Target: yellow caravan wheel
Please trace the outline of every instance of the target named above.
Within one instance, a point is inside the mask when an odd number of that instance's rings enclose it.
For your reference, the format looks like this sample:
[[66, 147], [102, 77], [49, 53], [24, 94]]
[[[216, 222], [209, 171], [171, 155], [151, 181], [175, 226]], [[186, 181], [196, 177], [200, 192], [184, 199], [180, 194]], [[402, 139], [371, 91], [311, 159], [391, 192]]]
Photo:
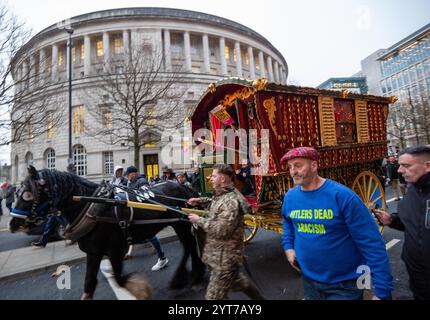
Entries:
[[[352, 190], [361, 198], [368, 208], [369, 210], [374, 209], [380, 209], [386, 211], [386, 204], [385, 193], [383, 188], [379, 180], [376, 175], [369, 171], [364, 171], [359, 174], [354, 181], [352, 186]], [[378, 226], [381, 233], [382, 234], [385, 227], [378, 222]]]

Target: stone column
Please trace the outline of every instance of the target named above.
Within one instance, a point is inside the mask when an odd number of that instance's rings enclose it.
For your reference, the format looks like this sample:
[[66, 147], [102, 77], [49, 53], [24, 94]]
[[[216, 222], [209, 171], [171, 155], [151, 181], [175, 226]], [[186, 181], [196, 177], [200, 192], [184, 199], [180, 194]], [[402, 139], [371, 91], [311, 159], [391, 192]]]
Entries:
[[45, 73], [46, 71], [46, 58], [45, 51], [44, 49], [40, 49], [39, 54], [39, 75], [38, 80], [42, 83], [44, 83], [46, 75]]
[[106, 65], [106, 67], [108, 67], [108, 63], [110, 58], [110, 50], [109, 33], [107, 32], [103, 32], [103, 46], [104, 58], [104, 62]]
[[227, 75], [227, 65], [225, 53], [225, 39], [222, 37], [220, 37], [220, 56], [221, 70], [221, 74], [223, 75]]
[[164, 30], [164, 53], [165, 65], [166, 71], [170, 71], [172, 70], [171, 51], [171, 46], [170, 31], [168, 30]]
[[56, 44], [52, 45], [52, 63], [51, 78], [55, 83], [56, 77], [57, 79], [58, 61], [58, 46], [59, 45]]
[[255, 73], [255, 65], [254, 60], [253, 49], [250, 45], [248, 48], [249, 61], [250, 65], [249, 64], [250, 71], [250, 75], [251, 79], [255, 79], [256, 78]]
[[274, 72], [275, 82], [279, 83], [281, 82], [280, 78], [279, 69], [279, 65], [277, 61], [275, 61], [274, 66]]
[[192, 70], [191, 56], [190, 39], [190, 35], [188, 31], [185, 31], [184, 34], [184, 49], [185, 63], [186, 71], [191, 72]]
[[91, 72], [91, 40], [89, 35], [85, 35], [84, 38], [84, 75], [87, 76], [85, 77], [90, 76]]
[[29, 88], [30, 81], [29, 68], [27, 60], [25, 60], [22, 62], [23, 68], [22, 78], [23, 80], [23, 89], [25, 90]]
[[269, 77], [269, 81], [272, 82], [274, 81], [273, 72], [272, 59], [269, 55], [267, 58], [268, 73]]
[[236, 62], [236, 72], [238, 77], [242, 77], [243, 76], [242, 69], [241, 54], [240, 43], [238, 42], [235, 43]]
[[127, 58], [130, 52], [129, 48], [130, 46], [130, 39], [128, 30], [123, 30], [122, 35], [123, 50], [125, 58], [126, 56]]
[[264, 78], [266, 77], [266, 71], [264, 66], [265, 66], [264, 60], [264, 56], [262, 51], [260, 51], [259, 54], [260, 73], [260, 76]]
[[37, 81], [36, 80], [36, 60], [34, 54], [35, 53], [31, 54], [29, 59], [30, 63], [29, 67], [30, 69], [30, 74], [29, 85], [30, 89], [34, 87]]
[[203, 34], [202, 38], [203, 50], [204, 69], [205, 74], [206, 73], [210, 73], [210, 56], [209, 41], [208, 36], [207, 34]]

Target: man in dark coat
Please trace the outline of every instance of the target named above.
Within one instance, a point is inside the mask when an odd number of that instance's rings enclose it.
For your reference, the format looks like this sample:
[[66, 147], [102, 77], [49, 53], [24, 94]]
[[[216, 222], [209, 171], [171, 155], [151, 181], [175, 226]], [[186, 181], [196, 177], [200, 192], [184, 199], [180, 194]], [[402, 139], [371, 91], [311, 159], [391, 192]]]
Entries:
[[398, 230], [404, 231], [404, 242], [402, 254], [402, 259], [405, 263], [409, 276], [410, 288], [416, 300], [430, 300], [430, 146], [417, 146], [403, 150], [400, 154], [399, 161], [400, 166], [398, 171], [405, 179], [408, 184], [408, 190], [405, 196], [398, 204], [398, 213], [389, 214], [380, 210], [376, 210], [375, 214], [383, 224]]

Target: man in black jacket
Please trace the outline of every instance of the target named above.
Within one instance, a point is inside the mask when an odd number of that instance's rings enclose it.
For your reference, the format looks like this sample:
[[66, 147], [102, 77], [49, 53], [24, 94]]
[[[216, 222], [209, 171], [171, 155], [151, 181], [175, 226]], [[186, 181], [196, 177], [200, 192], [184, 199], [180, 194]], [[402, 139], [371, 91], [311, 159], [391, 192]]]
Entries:
[[420, 300], [430, 300], [430, 146], [416, 146], [402, 151], [399, 158], [399, 162], [400, 166], [398, 171], [405, 179], [408, 184], [408, 189], [406, 194], [402, 200], [398, 203], [398, 213], [388, 214], [387, 212], [376, 210], [375, 214], [383, 224], [405, 232], [402, 256], [409, 274], [410, 283], [410, 287], [415, 299]]

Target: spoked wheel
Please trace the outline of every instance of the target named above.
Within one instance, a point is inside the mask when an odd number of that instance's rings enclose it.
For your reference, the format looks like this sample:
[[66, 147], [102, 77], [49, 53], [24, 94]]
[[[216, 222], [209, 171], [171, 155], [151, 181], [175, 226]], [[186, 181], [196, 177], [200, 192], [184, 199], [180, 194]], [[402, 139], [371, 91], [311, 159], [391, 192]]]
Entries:
[[[379, 180], [376, 175], [369, 171], [364, 171], [359, 174], [354, 181], [352, 189], [363, 201], [365, 203], [369, 210], [378, 209], [386, 211], [386, 206], [385, 195], [384, 190]], [[385, 227], [377, 221], [375, 217], [374, 217], [378, 224], [379, 230], [382, 234]]]
[[247, 214], [244, 219], [244, 229], [243, 242], [246, 244], [250, 242], [254, 237], [256, 234], [258, 229], [257, 222], [256, 218], [254, 216]]

